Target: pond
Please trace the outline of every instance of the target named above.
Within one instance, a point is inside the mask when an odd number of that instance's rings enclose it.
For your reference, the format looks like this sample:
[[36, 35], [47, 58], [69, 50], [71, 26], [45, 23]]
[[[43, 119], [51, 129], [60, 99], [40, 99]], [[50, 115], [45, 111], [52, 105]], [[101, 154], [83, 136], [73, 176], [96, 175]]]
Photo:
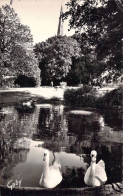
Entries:
[[121, 111], [116, 109], [111, 111], [106, 110], [102, 111], [94, 109], [68, 107], [60, 104], [37, 104], [33, 107], [30, 108], [26, 107], [26, 108], [16, 104], [10, 105], [5, 105], [0, 108], [0, 180], [0, 184], [5, 185], [9, 182], [19, 181], [21, 187], [39, 187], [39, 180], [42, 174], [44, 149], [48, 149], [50, 153], [50, 164], [53, 160], [53, 152], [59, 160], [61, 164], [61, 169], [63, 176], [63, 180], [57, 187], [85, 187], [84, 178], [85, 171], [90, 163], [90, 153], [93, 148], [98, 152], [97, 161], [104, 159], [108, 178], [107, 183], [118, 182], [122, 180], [122, 143], [123, 135], [122, 130]]

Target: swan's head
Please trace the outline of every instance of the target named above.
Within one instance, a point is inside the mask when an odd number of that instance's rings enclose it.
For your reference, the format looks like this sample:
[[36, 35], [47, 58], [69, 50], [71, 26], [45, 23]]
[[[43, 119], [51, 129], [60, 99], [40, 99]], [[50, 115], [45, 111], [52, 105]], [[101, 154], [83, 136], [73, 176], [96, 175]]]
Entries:
[[44, 152], [44, 156], [43, 161], [45, 161], [49, 160], [49, 151], [46, 149]]
[[95, 150], [92, 150], [90, 155], [91, 157], [91, 161], [95, 162], [96, 161], [97, 153]]

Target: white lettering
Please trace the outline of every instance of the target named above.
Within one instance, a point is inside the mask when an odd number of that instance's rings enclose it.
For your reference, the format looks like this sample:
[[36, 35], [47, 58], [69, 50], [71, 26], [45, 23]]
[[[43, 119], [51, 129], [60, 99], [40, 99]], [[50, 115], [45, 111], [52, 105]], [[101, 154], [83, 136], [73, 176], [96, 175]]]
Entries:
[[14, 183], [12, 180], [8, 181], [7, 186], [8, 188], [12, 190], [14, 187], [21, 187], [21, 184], [22, 180], [18, 180], [16, 179]]
[[11, 189], [12, 191], [12, 185], [10, 186], [9, 184], [13, 181], [11, 180], [7, 183], [7, 187]]

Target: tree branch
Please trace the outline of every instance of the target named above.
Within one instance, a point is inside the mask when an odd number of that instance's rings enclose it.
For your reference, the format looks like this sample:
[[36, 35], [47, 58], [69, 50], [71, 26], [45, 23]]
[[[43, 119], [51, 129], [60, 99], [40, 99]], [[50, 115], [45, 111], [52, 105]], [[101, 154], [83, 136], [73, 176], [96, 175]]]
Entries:
[[123, 2], [122, 4], [121, 0], [115, 0], [116, 3], [121, 12], [123, 12]]

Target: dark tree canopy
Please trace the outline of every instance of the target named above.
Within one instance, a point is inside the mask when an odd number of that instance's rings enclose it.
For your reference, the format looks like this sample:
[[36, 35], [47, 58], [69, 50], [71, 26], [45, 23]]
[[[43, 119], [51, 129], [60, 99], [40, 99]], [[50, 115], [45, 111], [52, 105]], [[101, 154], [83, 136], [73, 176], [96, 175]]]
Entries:
[[[69, 0], [71, 1], [67, 3], [68, 11], [63, 15], [64, 19], [66, 19], [69, 15], [70, 19], [69, 22], [70, 28], [74, 28], [76, 31], [76, 36], [78, 33], [82, 36], [78, 38], [81, 43], [83, 53], [87, 58], [87, 50], [90, 50], [94, 52], [93, 53], [99, 66], [99, 70], [97, 70], [98, 73], [108, 71], [110, 72], [112, 70], [111, 74], [109, 74], [109, 80], [112, 76], [114, 80], [120, 76], [121, 76], [122, 64], [122, 29], [123, 9], [123, 5], [122, 1], [118, 0], [99, 0], [101, 1], [93, 0], [84, 1], [82, 0]], [[83, 47], [83, 46], [87, 46], [88, 47]], [[86, 56], [85, 54], [86, 51]]]

